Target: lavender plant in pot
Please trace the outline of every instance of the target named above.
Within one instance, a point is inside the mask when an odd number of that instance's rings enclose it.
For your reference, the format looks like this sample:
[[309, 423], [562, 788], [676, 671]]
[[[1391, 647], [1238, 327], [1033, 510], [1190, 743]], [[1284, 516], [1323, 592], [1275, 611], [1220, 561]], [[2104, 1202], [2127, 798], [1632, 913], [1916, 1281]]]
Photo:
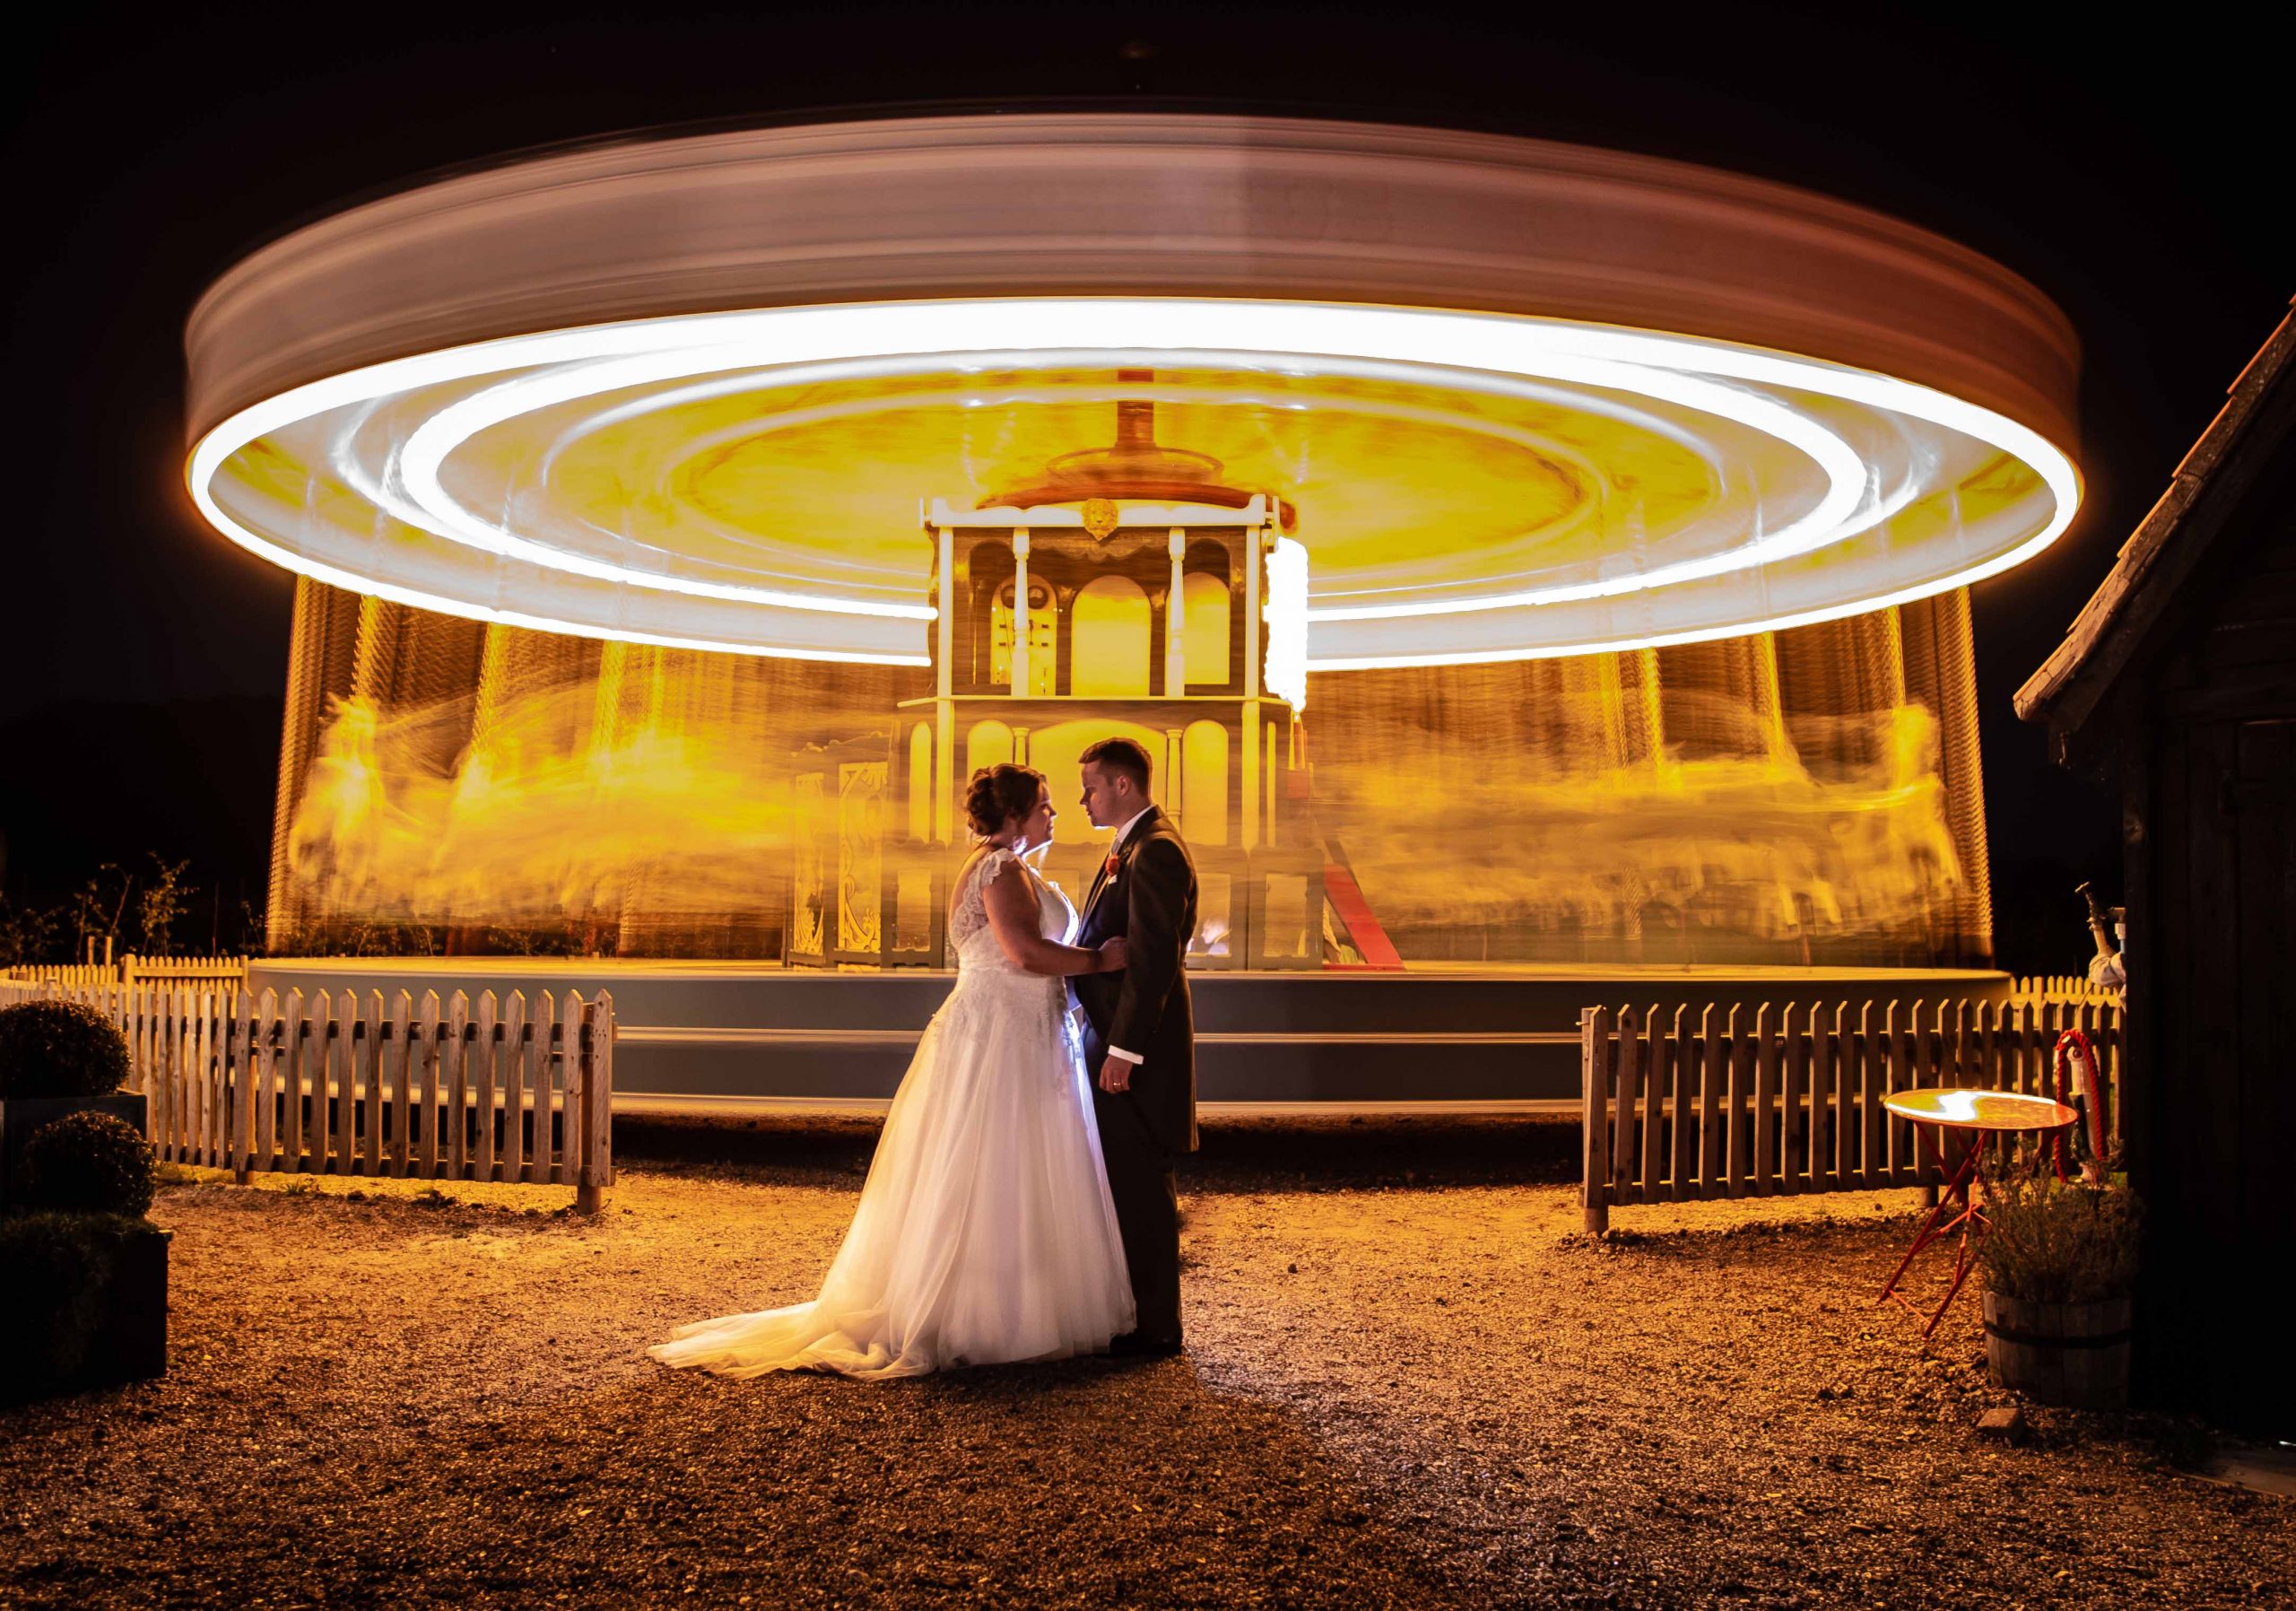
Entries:
[[2044, 1403], [2093, 1409], [2118, 1408], [2126, 1405], [2134, 1290], [2143, 1206], [2122, 1176], [2106, 1169], [2098, 1181], [2062, 1180], [2017, 1169], [2003, 1169], [1989, 1179], [1987, 1234], [1979, 1248], [1988, 1364], [1992, 1380]]

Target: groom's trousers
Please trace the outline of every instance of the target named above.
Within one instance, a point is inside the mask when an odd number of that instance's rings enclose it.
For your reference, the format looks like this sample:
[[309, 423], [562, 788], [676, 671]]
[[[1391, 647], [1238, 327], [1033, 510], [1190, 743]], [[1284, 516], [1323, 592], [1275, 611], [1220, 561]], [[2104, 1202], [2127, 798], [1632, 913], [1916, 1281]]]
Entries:
[[1151, 1131], [1131, 1093], [1105, 1092], [1093, 1086], [1096, 1118], [1109, 1187], [1135, 1302], [1137, 1335], [1150, 1342], [1179, 1344], [1181, 1336], [1178, 1197], [1173, 1159]]

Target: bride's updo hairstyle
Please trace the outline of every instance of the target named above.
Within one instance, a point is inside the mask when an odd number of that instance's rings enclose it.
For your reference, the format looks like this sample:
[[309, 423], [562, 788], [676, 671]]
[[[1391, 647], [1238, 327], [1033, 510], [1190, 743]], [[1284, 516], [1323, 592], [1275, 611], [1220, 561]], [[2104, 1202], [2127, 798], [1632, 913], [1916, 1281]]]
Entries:
[[1047, 786], [1044, 775], [1031, 769], [1006, 762], [977, 770], [971, 777], [964, 805], [969, 825], [976, 836], [984, 839], [1002, 831], [1011, 818], [1031, 814]]

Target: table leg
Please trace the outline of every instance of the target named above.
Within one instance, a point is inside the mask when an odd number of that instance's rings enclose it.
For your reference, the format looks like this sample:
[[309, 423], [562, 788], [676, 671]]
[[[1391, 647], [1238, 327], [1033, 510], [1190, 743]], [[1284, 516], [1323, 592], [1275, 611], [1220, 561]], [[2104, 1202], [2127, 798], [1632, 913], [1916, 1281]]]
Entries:
[[[1909, 1250], [1884, 1285], [1876, 1302], [1883, 1302], [1890, 1298], [1915, 1256], [1930, 1243], [1933, 1228], [1948, 1206], [1948, 1196], [1942, 1191]], [[1911, 1126], [1915, 1138], [1918, 1162], [1923, 1142], [1927, 1134], [1926, 1127], [1918, 1122]], [[1939, 1150], [1941, 1169], [1943, 1161], [1942, 1143], [1932, 1143]]]
[[[1952, 1280], [1944, 1301], [1929, 1314], [1922, 1334], [1926, 1341], [1958, 1293], [1973, 1264], [1971, 1225], [1982, 1226], [1982, 1218], [1970, 1197], [1970, 1187], [1976, 1175], [1986, 1147], [1987, 1132], [1972, 1131], [1970, 1149], [1939, 1194], [1938, 1201], [1876, 1300], [1877, 1303], [1894, 1299], [1918, 1319], [1922, 1313], [1897, 1288], [1914, 1258], [1926, 1249], [1958, 1230], [1961, 1232]], [[1943, 1131], [1932, 1139], [1942, 1169], [1944, 1154]], [[1951, 1219], [1939, 1223], [1958, 1198], [1961, 1206]], [[1914, 1128], [1918, 1145], [1926, 1128], [1916, 1123]]]
[[1969, 1190], [1989, 1138], [1989, 1132], [1976, 1131], [1970, 1154], [1956, 1180], [1967, 1206], [1954, 1223], [1961, 1227], [1961, 1239], [1957, 1248], [1953, 1277], [1946, 1293], [1926, 1324], [1922, 1334], [1925, 1343], [1955, 1299], [1974, 1263], [1974, 1247], [1987, 1223]]

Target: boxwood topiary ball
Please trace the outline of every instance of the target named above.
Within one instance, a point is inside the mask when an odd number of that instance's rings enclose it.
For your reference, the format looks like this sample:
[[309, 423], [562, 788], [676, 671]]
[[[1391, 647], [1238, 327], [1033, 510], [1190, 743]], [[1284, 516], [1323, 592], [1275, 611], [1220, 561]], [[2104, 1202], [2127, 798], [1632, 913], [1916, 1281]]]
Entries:
[[156, 1153], [135, 1128], [114, 1116], [82, 1110], [44, 1126], [29, 1138], [24, 1147], [25, 1197], [29, 1206], [48, 1210], [144, 1215], [154, 1197]]
[[94, 1008], [83, 1003], [42, 998], [0, 1008], [0, 1097], [73, 1097], [105, 1095], [118, 1089], [129, 1076], [129, 1049], [125, 1037], [115, 1024]]

